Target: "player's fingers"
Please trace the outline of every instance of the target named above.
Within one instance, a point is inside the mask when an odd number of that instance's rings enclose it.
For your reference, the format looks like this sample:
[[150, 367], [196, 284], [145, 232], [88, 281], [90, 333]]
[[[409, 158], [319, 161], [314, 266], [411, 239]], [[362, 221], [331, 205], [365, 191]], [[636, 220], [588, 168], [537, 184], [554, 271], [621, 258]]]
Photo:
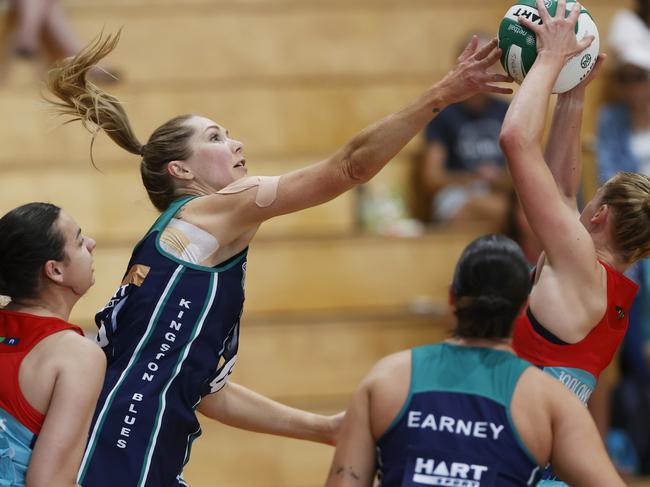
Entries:
[[547, 23], [551, 18], [545, 5], [544, 4], [543, 0], [536, 0], [536, 6], [543, 23]]
[[499, 82], [508, 83], [512, 82], [515, 80], [510, 76], [497, 73], [492, 73], [490, 74], [489, 74], [485, 77], [484, 82], [489, 83]]
[[[566, 0], [558, 0], [556, 8], [555, 16], [553, 16], [557, 19], [564, 19], [566, 16]], [[539, 4], [539, 0], [537, 0], [538, 2]]]
[[478, 45], [478, 37], [474, 34], [461, 54], [458, 58], [458, 62], [464, 61], [473, 55]]
[[497, 47], [498, 42], [497, 38], [493, 38], [490, 42], [477, 51], [475, 55], [474, 54], [475, 59], [480, 60], [482, 60], [486, 58], [490, 53], [493, 49]]
[[591, 45], [595, 38], [595, 36], [593, 35], [588, 35], [578, 42], [578, 52], [580, 52], [587, 48]]
[[501, 49], [495, 47], [483, 60], [477, 65], [482, 68], [486, 68], [493, 65], [495, 63], [500, 59], [502, 53]]
[[520, 16], [517, 19], [518, 23], [524, 27], [530, 30], [536, 34], [540, 28], [541, 27], [537, 24], [524, 17]]
[[512, 94], [514, 91], [510, 88], [486, 84], [487, 85], [483, 85], [483, 92], [487, 92], [501, 94]]
[[572, 8], [570, 14], [568, 18], [572, 25], [575, 25], [577, 23], [582, 7], [579, 2], [575, 2], [572, 6]]

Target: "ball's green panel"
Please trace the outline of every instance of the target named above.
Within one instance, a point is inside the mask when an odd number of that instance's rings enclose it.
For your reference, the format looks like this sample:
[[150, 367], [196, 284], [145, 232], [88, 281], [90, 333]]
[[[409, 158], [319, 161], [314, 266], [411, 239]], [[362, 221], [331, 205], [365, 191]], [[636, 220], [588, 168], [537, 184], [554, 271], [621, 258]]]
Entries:
[[536, 43], [536, 38], [533, 32], [522, 26], [517, 22], [508, 18], [504, 18], [501, 22], [498, 35], [499, 43], [499, 47], [502, 49], [501, 64], [508, 73], [512, 75], [509, 71], [507, 65], [507, 60], [510, 53], [510, 48], [513, 44], [522, 48], [520, 64], [524, 72], [528, 72], [535, 60], [537, 54]]

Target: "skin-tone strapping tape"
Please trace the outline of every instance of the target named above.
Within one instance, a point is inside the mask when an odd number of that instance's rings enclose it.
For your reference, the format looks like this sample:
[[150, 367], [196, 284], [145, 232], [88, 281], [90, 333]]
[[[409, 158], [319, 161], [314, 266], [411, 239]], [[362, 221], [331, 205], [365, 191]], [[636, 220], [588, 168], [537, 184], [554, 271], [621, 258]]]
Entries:
[[250, 176], [238, 180], [234, 182], [217, 192], [217, 194], [236, 194], [254, 187], [258, 187], [255, 201], [256, 205], [263, 208], [271, 205], [275, 200], [277, 196], [277, 192], [280, 176]]

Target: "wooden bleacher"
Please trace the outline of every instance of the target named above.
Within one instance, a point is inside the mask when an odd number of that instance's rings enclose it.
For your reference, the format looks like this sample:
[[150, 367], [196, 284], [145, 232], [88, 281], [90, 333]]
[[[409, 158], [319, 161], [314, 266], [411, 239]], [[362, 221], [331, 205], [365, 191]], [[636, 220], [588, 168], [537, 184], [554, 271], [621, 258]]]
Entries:
[[[404, 240], [361, 235], [356, 236], [285, 238], [260, 238], [252, 243], [249, 251], [246, 284], [246, 312], [257, 315], [284, 311], [309, 313], [331, 310], [357, 310], [403, 308], [423, 302], [436, 306], [444, 306], [454, 264], [462, 249], [478, 232], [469, 231], [439, 232], [421, 238]], [[96, 284], [75, 308], [74, 317], [78, 322], [90, 325], [90, 318], [116, 290], [123, 276], [131, 248], [119, 245], [97, 249], [95, 258]]]
[[[125, 102], [137, 134], [144, 140], [158, 124], [180, 113], [199, 113], [216, 119], [243, 141], [251, 174], [280, 174], [327, 156], [363, 127], [401, 107], [446, 72], [461, 41], [470, 30], [494, 31], [511, 1], [453, 0], [130, 0], [62, 0], [74, 28], [86, 42], [102, 29], [112, 32], [123, 26], [121, 44], [108, 61], [123, 74], [123, 82], [107, 88]], [[377, 359], [391, 352], [444, 338], [449, 322], [445, 306], [450, 275], [460, 251], [481, 229], [437, 230], [417, 239], [390, 239], [361, 234], [356, 227], [357, 199], [351, 192], [331, 203], [265, 224], [250, 249], [240, 353], [233, 380], [292, 405], [328, 414], [342, 410], [357, 382]], [[125, 153], [103, 135], [98, 136], [93, 154], [102, 174], [90, 167], [89, 135], [77, 125], [62, 126], [40, 99], [39, 66], [15, 60], [0, 83], [0, 171], [0, 211], [34, 200], [50, 200], [68, 209], [88, 234], [97, 237], [96, 264], [97, 284], [78, 305], [72, 318], [92, 331], [92, 314], [110, 297], [120, 281], [132, 246], [157, 216], [141, 187], [137, 157]], [[242, 432], [206, 420], [204, 437], [196, 441], [186, 477], [193, 487], [221, 486], [322, 486], [333, 450], [328, 447]], [[407, 181], [409, 148], [377, 176], [379, 182], [403, 190]], [[603, 0], [585, 1], [603, 32], [613, 11], [624, 5]], [[585, 129], [592, 130], [596, 99], [589, 100]]]

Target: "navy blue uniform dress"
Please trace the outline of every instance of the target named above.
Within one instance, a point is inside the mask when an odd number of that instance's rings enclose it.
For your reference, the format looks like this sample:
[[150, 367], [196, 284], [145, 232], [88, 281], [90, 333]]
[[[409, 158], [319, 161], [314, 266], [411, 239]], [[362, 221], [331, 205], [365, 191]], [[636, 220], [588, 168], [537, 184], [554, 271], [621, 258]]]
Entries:
[[218, 267], [209, 268], [184, 262], [165, 252], [160, 245], [159, 236], [171, 219], [190, 198], [175, 201], [160, 217], [134, 250], [121, 286], [109, 302], [95, 317], [99, 331], [98, 340], [106, 354], [108, 362], [106, 377], [93, 420], [88, 446], [79, 472], [79, 483], [85, 487], [163, 487], [183, 485], [182, 471], [189, 458], [192, 441], [202, 433], [194, 410], [204, 395], [220, 391], [233, 367], [238, 347], [239, 325], [244, 299], [244, 285], [246, 266], [246, 249]]
[[510, 402], [519, 377], [530, 364], [505, 351], [484, 348], [439, 344], [412, 349], [412, 368], [409, 394], [402, 409], [387, 431], [378, 442], [378, 473], [381, 487], [395, 486], [408, 487], [433, 485], [464, 487], [499, 487], [535, 485], [539, 478], [540, 468], [521, 440], [511, 417]]

